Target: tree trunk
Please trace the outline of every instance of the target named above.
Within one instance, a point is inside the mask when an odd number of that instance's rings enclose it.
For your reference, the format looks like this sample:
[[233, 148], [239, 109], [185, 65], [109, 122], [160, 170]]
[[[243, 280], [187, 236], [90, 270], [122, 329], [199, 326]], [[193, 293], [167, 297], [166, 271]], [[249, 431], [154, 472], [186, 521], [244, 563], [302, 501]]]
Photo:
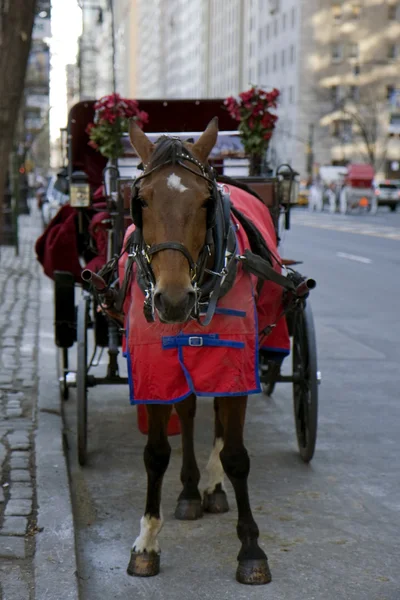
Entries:
[[14, 134], [24, 87], [24, 82], [31, 41], [34, 18], [35, 14], [36, 0], [0, 0], [0, 240], [3, 228], [4, 195], [7, 177], [7, 172], [9, 164], [9, 155], [12, 151]]

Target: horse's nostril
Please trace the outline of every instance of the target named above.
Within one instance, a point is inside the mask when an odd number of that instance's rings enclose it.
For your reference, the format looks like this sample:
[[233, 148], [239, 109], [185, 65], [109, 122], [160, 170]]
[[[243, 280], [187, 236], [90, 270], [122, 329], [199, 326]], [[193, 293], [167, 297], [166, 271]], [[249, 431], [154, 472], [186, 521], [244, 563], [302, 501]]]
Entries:
[[154, 295], [154, 304], [158, 311], [163, 312], [165, 309], [165, 304], [164, 297], [162, 293], [163, 292], [156, 292]]
[[196, 292], [194, 291], [189, 291], [187, 294], [187, 303], [188, 309], [190, 309], [194, 306], [196, 298]]

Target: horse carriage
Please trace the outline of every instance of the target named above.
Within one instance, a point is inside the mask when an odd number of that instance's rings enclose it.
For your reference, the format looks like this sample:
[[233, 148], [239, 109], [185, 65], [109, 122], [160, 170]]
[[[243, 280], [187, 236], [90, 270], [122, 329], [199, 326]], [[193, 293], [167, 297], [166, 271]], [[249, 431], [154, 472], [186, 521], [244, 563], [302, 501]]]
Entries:
[[[70, 205], [52, 221], [37, 245], [39, 259], [55, 282], [55, 339], [63, 359], [60, 381], [62, 397], [67, 398], [69, 387], [76, 387], [78, 426], [78, 455], [81, 466], [87, 459], [88, 388], [103, 384], [129, 384], [132, 403], [147, 409], [149, 418], [145, 463], [149, 478], [148, 499], [139, 537], [135, 542], [127, 573], [146, 577], [159, 572], [159, 554], [156, 536], [161, 526], [159, 507], [160, 485], [169, 457], [167, 438], [173, 404], [179, 416], [184, 447], [182, 477], [184, 487], [174, 516], [181, 519], [197, 519], [203, 511], [224, 512], [228, 507], [221, 480], [199, 500], [197, 487], [198, 479], [192, 444], [195, 396], [215, 396], [215, 442], [213, 451], [234, 485], [240, 515], [238, 534], [242, 542], [237, 579], [243, 583], [268, 583], [270, 577], [266, 556], [257, 544], [258, 531], [247, 501], [248, 458], [241, 439], [247, 395], [263, 391], [269, 396], [278, 382], [292, 383], [296, 433], [301, 458], [308, 463], [313, 456], [316, 442], [319, 375], [313, 319], [308, 295], [316, 283], [292, 269], [297, 261], [280, 259], [277, 249], [282, 214], [286, 229], [290, 227], [290, 211], [296, 199], [295, 175], [289, 165], [282, 165], [273, 176], [248, 177], [248, 166], [235, 125], [220, 100], [142, 100], [139, 107], [150, 115], [145, 135], [134, 123], [123, 140], [125, 155], [112, 165], [88, 145], [87, 124], [93, 120], [94, 102], [81, 102], [71, 110], [68, 126]], [[47, 255], [53, 249], [51, 232], [70, 219], [71, 225], [60, 262]], [[108, 348], [109, 360], [106, 376], [99, 378], [90, 374], [98, 349]], [[128, 378], [119, 376], [118, 357], [122, 345], [128, 361]], [[68, 349], [77, 341], [77, 366], [75, 374], [69, 369]], [[291, 347], [293, 373], [284, 376], [280, 368]], [[66, 250], [74, 243], [75, 264], [68, 269]], [[93, 329], [95, 350], [89, 360], [88, 335]], [[75, 293], [78, 284], [83, 290], [76, 308]], [[204, 356], [207, 375], [197, 373]], [[164, 195], [168, 200], [168, 208], [159, 204]], [[156, 387], [157, 371], [163, 381]], [[232, 468], [232, 452], [237, 463]]]
[[340, 214], [346, 214], [355, 209], [361, 212], [369, 212], [374, 215], [377, 211], [377, 200], [374, 191], [373, 185], [375, 174], [373, 167], [367, 164], [350, 164], [346, 171], [344, 183], [340, 193], [339, 204]]

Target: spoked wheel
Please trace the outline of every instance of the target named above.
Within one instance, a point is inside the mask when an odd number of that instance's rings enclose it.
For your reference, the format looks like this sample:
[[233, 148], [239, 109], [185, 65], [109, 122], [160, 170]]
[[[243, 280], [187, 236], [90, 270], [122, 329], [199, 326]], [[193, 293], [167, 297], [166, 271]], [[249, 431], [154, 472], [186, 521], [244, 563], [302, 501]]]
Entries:
[[87, 332], [89, 324], [89, 318], [90, 298], [84, 297], [78, 306], [77, 325], [77, 372], [76, 377], [77, 399], [77, 437], [78, 461], [81, 466], [86, 465], [87, 455], [87, 371], [88, 367], [87, 360]]
[[295, 309], [293, 323], [293, 347], [292, 352], [293, 370], [296, 380], [293, 384], [294, 410], [296, 432], [300, 455], [304, 462], [308, 462], [312, 459], [315, 448], [317, 432], [318, 406], [318, 380], [317, 365], [316, 344], [313, 317], [309, 302], [301, 307]]

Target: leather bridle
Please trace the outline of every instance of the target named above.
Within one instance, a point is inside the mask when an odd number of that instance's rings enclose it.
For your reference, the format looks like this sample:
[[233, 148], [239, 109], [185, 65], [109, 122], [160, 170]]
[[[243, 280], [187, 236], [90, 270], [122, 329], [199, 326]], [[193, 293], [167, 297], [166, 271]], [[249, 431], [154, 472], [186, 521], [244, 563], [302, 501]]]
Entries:
[[[222, 286], [231, 266], [236, 268], [235, 251], [227, 252], [228, 240], [236, 239], [231, 231], [230, 214], [230, 199], [225, 187], [218, 185], [212, 170], [194, 157], [185, 147], [182, 152], [174, 152], [172, 157], [149, 169], [149, 164], [143, 165], [143, 174], [136, 179], [133, 185], [131, 204], [131, 216], [136, 228], [128, 244], [128, 258], [124, 286], [130, 276], [133, 264], [136, 263], [138, 271], [138, 282], [145, 296], [144, 313], [147, 320], [151, 322], [155, 320], [154, 295], [155, 279], [151, 264], [152, 257], [158, 253], [167, 250], [175, 250], [184, 255], [188, 262], [192, 284], [196, 293], [196, 302], [191, 316], [206, 326], [211, 321]], [[140, 188], [142, 181], [161, 168], [170, 164], [178, 165], [198, 177], [202, 178], [208, 183], [210, 194], [210, 205], [207, 209], [207, 225], [205, 241], [196, 262], [187, 247], [179, 241], [169, 241], [148, 246], [142, 236], [142, 217], [140, 204]], [[213, 253], [214, 259], [213, 269], [207, 269], [207, 263]], [[207, 304], [205, 320], [201, 321], [200, 314], [204, 308]], [[187, 163], [195, 165], [199, 171], [190, 167]]]

